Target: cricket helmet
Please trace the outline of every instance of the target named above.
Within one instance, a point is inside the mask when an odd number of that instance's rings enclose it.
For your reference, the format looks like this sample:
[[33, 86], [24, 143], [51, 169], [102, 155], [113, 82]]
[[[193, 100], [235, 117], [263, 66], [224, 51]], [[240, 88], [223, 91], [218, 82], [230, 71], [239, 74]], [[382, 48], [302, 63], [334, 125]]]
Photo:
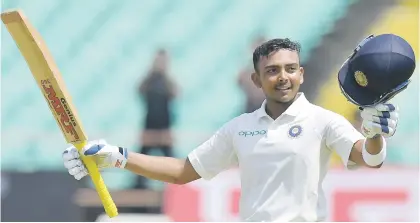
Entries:
[[409, 43], [399, 36], [392, 34], [383, 34], [378, 36], [370, 35], [357, 45], [357, 47], [344, 63], [338, 73], [338, 80], [341, 91], [348, 100], [354, 104], [363, 107], [375, 106], [380, 103], [384, 103], [389, 100], [397, 94], [406, 89], [410, 82], [410, 78], [414, 72], [415, 68], [415, 57], [414, 52]]

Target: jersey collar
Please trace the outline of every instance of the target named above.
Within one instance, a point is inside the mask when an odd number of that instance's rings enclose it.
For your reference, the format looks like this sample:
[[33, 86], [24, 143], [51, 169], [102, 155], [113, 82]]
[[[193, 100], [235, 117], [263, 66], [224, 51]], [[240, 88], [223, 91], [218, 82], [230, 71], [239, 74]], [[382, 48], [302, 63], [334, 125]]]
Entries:
[[[309, 103], [309, 102], [306, 98], [303, 92], [299, 92], [297, 95], [298, 98], [296, 99], [284, 113], [285, 114], [291, 116], [297, 116], [301, 111], [305, 109], [305, 108]], [[257, 117], [260, 118], [265, 117], [269, 117], [269, 115], [267, 114], [265, 109], [266, 105], [266, 100], [264, 100], [261, 107], [256, 111], [257, 113]]]

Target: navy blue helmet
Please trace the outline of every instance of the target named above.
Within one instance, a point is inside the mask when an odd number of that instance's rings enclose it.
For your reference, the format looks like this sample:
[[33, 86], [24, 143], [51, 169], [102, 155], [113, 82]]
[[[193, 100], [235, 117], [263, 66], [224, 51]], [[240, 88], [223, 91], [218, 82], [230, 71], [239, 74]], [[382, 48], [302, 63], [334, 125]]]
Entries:
[[414, 72], [415, 68], [415, 57], [414, 52], [409, 43], [399, 36], [392, 34], [384, 34], [376, 36], [371, 35], [363, 40], [345, 62], [338, 73], [338, 78], [341, 91], [350, 102], [361, 107], [365, 107], [374, 106], [380, 103], [384, 103], [406, 88], [410, 82], [410, 78]]

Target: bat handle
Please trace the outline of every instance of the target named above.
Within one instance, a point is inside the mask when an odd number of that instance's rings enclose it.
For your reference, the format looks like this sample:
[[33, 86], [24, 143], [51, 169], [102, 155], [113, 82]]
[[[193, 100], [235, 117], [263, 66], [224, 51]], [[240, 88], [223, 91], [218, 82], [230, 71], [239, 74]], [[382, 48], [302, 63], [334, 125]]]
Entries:
[[[81, 154], [81, 158], [86, 167], [93, 182], [95, 186], [97, 192], [99, 196], [104, 208], [106, 213], [110, 218], [114, 217], [118, 215], [118, 211], [116, 206], [104, 182], [98, 169], [96, 164], [92, 158], [84, 156], [85, 155]], [[87, 142], [82, 142], [84, 143], [75, 144], [75, 147], [79, 150], [79, 154], [80, 153], [82, 148], [86, 145]]]

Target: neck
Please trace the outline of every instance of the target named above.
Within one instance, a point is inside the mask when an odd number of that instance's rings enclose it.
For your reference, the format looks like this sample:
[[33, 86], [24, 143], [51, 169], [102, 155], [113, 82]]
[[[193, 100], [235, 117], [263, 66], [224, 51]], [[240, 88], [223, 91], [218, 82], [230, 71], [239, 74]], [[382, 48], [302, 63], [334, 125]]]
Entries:
[[294, 98], [294, 99], [288, 102], [278, 102], [274, 100], [267, 100], [266, 108], [266, 112], [273, 120], [277, 119], [280, 115], [284, 113], [296, 99], [297, 97]]

